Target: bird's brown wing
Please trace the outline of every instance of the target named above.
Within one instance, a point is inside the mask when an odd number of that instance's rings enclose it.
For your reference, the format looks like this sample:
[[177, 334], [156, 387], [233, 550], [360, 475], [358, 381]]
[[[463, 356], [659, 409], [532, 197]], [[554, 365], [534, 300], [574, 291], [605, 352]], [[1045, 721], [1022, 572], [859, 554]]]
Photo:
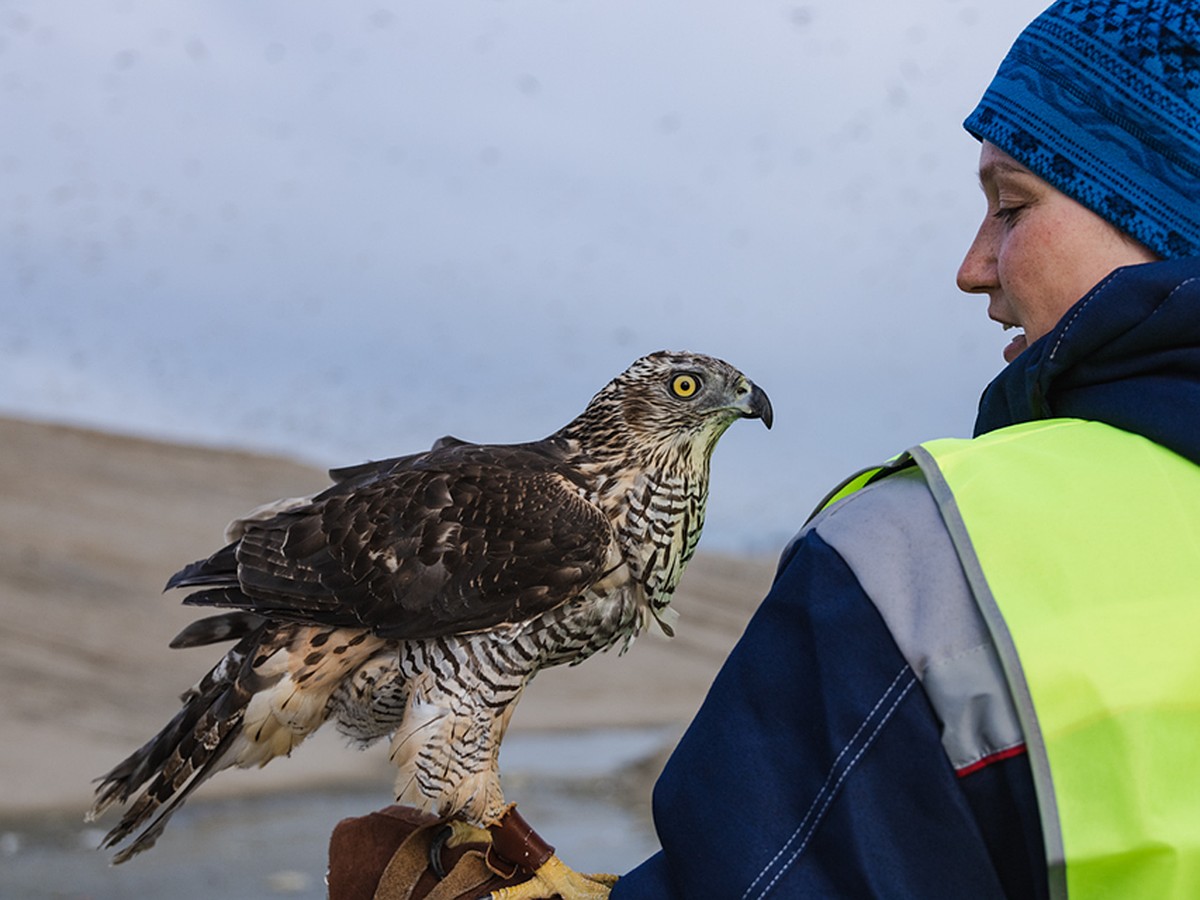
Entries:
[[367, 627], [380, 636], [410, 638], [462, 633], [532, 618], [575, 597], [605, 574], [613, 541], [610, 522], [574, 490], [577, 476], [535, 445], [489, 446], [458, 444], [412, 457], [383, 471], [356, 473], [303, 505], [262, 521], [249, 521], [239, 541], [179, 573], [168, 586], [205, 586], [184, 601], [191, 604], [240, 607], [271, 618], [318, 624]]

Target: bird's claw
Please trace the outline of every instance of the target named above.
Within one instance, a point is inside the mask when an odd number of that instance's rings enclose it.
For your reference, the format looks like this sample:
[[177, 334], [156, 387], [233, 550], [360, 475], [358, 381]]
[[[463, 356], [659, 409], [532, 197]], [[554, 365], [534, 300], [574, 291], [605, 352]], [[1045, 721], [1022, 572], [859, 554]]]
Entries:
[[552, 897], [560, 897], [564, 900], [606, 900], [618, 879], [617, 875], [605, 874], [582, 874], [571, 869], [556, 856], [551, 856], [527, 881], [492, 892], [489, 900], [545, 900]]
[[453, 829], [447, 824], [441, 827], [432, 835], [428, 850], [428, 859], [430, 868], [436, 875], [439, 881], [446, 877], [447, 872], [442, 861], [442, 852], [453, 833]]
[[428, 860], [430, 869], [436, 874], [439, 880], [444, 879], [447, 873], [442, 857], [442, 851], [447, 848], [451, 848], [470, 843], [489, 844], [491, 839], [489, 832], [456, 818], [444, 824], [432, 835], [428, 850]]

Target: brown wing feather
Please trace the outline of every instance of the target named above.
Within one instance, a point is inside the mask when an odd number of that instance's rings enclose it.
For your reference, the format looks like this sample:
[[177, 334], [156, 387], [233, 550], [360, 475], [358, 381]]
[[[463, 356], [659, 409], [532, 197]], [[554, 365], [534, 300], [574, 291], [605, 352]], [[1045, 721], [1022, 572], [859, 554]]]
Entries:
[[365, 477], [372, 477], [382, 475], [393, 469], [403, 466], [432, 451], [438, 451], [447, 448], [467, 445], [471, 443], [449, 435], [445, 435], [435, 441], [429, 451], [367, 462], [351, 466], [330, 469], [328, 473], [334, 482], [343, 482], [349, 480], [361, 480]]
[[[302, 506], [261, 522], [250, 522], [239, 543], [184, 571], [190, 576], [173, 584], [220, 584], [221, 574], [211, 571], [219, 564], [225, 575], [225, 587], [193, 594], [186, 602], [201, 605], [237, 606], [274, 618], [330, 625], [368, 627], [382, 637], [412, 638], [464, 632], [531, 618], [578, 595], [603, 574], [613, 534], [607, 519], [573, 490], [574, 473], [537, 445], [493, 446], [454, 444], [349, 477]], [[237, 590], [229, 584], [235, 554]]]

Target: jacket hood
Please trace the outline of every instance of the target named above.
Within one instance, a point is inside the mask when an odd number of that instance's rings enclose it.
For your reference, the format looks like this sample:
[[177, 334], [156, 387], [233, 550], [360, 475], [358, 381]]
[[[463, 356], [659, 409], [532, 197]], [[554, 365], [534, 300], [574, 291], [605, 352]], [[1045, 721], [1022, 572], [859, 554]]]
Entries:
[[983, 393], [975, 429], [976, 436], [1012, 424], [1054, 417], [1071, 417], [1098, 421], [1142, 435], [1200, 464], [1200, 256], [1117, 269], [1068, 311], [1053, 330], [1034, 343], [1004, 369]]

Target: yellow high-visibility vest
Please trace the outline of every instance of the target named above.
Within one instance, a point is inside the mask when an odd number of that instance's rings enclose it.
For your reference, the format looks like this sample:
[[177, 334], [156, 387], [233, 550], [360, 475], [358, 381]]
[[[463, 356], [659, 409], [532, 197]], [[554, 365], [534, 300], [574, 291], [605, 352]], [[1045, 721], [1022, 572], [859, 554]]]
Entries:
[[[1200, 466], [1140, 436], [1092, 421], [1054, 419], [1008, 427], [972, 440], [937, 440], [908, 451], [931, 487], [998, 650], [1026, 738], [1046, 843], [1052, 897], [1090, 898], [1200, 898]], [[859, 475], [855, 488], [870, 480]]]

